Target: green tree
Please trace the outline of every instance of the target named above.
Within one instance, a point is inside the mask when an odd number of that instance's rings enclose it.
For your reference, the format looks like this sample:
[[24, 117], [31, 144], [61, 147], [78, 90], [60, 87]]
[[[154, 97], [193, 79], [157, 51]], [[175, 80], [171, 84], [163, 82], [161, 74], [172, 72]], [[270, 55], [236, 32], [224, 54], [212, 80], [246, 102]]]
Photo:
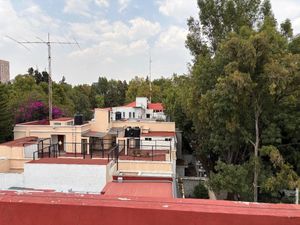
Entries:
[[4, 84], [0, 84], [0, 128], [0, 143], [7, 141], [12, 137], [12, 114], [9, 107], [9, 100], [8, 89]]
[[[196, 134], [197, 151], [200, 158], [209, 170], [215, 170], [215, 165], [218, 160], [235, 165], [244, 165], [253, 155], [254, 175], [253, 173], [254, 201], [257, 201], [257, 187], [260, 179], [259, 168], [259, 156], [260, 148], [268, 142], [277, 145], [297, 142], [298, 119], [296, 119], [296, 125], [292, 126], [292, 120], [298, 116], [299, 98], [299, 56], [290, 52], [288, 47], [289, 37], [287, 33], [277, 31], [276, 20], [272, 12], [270, 2], [266, 0], [259, 6], [259, 1], [238, 1], [239, 3], [231, 4], [236, 1], [199, 1], [201, 24], [190, 23], [190, 33], [187, 39], [187, 46], [195, 58], [191, 69], [190, 84], [191, 94], [187, 94], [185, 99], [187, 107], [185, 111], [192, 119]], [[236, 18], [237, 6], [249, 6], [250, 2], [253, 10], [239, 11], [241, 19], [229, 19]], [[211, 48], [210, 54], [205, 50]], [[284, 118], [286, 123], [281, 123]], [[228, 17], [228, 22], [224, 19]]]

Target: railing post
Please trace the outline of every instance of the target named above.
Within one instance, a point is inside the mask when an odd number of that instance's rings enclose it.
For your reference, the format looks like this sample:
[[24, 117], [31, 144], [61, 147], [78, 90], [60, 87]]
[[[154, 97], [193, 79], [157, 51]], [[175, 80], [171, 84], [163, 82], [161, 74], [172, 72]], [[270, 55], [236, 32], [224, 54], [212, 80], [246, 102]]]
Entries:
[[172, 150], [171, 139], [170, 141], [170, 152], [169, 150], [170, 156], [170, 163], [172, 160]]
[[104, 157], [104, 138], [103, 140], [102, 138], [101, 143], [102, 157], [103, 159]]
[[117, 165], [117, 169], [118, 171], [118, 166], [119, 152], [119, 143], [117, 146], [117, 150], [116, 154], [117, 154], [116, 159], [117, 163], [116, 161]]
[[83, 145], [81, 142], [81, 150], [84, 150], [82, 151], [83, 153], [83, 159], [85, 159], [86, 150], [87, 148], [87, 144], [83, 143]]

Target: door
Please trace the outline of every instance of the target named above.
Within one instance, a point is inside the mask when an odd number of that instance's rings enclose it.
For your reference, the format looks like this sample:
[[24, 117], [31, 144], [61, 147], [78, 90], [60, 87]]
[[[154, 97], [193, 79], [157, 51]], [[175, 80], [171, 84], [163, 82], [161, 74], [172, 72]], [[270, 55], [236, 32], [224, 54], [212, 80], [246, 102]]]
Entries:
[[64, 151], [64, 135], [58, 135], [58, 150], [61, 151], [59, 152]]

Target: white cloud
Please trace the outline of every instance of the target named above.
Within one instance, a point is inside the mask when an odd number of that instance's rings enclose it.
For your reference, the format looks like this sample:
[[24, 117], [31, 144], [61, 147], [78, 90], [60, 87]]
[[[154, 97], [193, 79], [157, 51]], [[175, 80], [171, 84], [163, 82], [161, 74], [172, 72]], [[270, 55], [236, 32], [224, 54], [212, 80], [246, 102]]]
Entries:
[[300, 33], [300, 5], [299, 0], [283, 0], [285, 1], [279, 0], [271, 0], [272, 6], [275, 16], [277, 19], [279, 24], [286, 19], [289, 18], [292, 22], [294, 30], [294, 34]]
[[124, 11], [128, 6], [131, 1], [132, 0], [118, 0], [118, 3], [120, 7], [119, 10], [120, 13]]
[[90, 0], [66, 0], [64, 10], [65, 13], [76, 14], [78, 14], [84, 16], [90, 17], [89, 10], [89, 8]]
[[98, 6], [103, 7], [109, 7], [109, 1], [107, 0], [95, 0], [95, 2]]
[[102, 8], [106, 8], [109, 7], [109, 0], [65, 0], [64, 12], [67, 13], [72, 14], [76, 14], [87, 17], [91, 17], [92, 16], [90, 7], [91, 7], [92, 2], [93, 3]]
[[175, 18], [179, 21], [184, 21], [191, 16], [196, 16], [198, 11], [197, 4], [197, 0], [157, 0], [157, 5], [158, 3], [160, 13], [164, 14], [163, 15]]
[[164, 32], [161, 33], [156, 43], [157, 48], [174, 49], [183, 48], [186, 38], [188, 32], [187, 31], [187, 30], [181, 27], [175, 26], [170, 26], [169, 29]]

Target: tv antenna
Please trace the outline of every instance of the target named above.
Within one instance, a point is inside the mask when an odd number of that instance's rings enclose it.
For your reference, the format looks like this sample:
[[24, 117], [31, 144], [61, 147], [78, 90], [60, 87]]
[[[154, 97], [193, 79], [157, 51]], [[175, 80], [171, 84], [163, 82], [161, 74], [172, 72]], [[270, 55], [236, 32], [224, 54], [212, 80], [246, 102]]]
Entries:
[[5, 36], [8, 38], [21, 45], [25, 48], [30, 51], [30, 49], [25, 45], [28, 44], [46, 44], [48, 48], [48, 93], [49, 97], [48, 101], [49, 107], [49, 121], [53, 119], [52, 110], [52, 67], [51, 58], [52, 60], [51, 53], [51, 46], [52, 44], [71, 45], [77, 45], [80, 50], [80, 48], [79, 44], [74, 38], [74, 42], [64, 41], [50, 41], [50, 35], [48, 32], [48, 36], [47, 41], [45, 41], [38, 37], [36, 38], [40, 40], [38, 41], [19, 41], [9, 36]]

